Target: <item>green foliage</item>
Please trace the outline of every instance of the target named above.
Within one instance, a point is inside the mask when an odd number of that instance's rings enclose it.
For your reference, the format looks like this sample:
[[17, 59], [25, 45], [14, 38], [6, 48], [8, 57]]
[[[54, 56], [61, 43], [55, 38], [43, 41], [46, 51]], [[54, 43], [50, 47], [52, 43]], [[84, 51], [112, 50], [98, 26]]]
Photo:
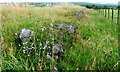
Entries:
[[115, 7], [120, 10], [120, 6]]
[[102, 7], [105, 9], [109, 8], [105, 5], [105, 6]]
[[[111, 70], [115, 70], [119, 69], [118, 66], [119, 61], [118, 58], [119, 56], [117, 47], [118, 43], [117, 38], [118, 31], [117, 30], [117, 25], [113, 22], [105, 18], [100, 14], [97, 12], [93, 10], [87, 10], [85, 9], [78, 6], [73, 6], [67, 5], [69, 6], [51, 7], [44, 7], [18, 8], [14, 7], [9, 9], [9, 7], [4, 7], [2, 11], [2, 20], [3, 28], [2, 35], [4, 39], [3, 46], [2, 50], [3, 48], [2, 54], [3, 52], [2, 70], [14, 69], [15, 70], [43, 70], [52, 70], [53, 63], [54, 65], [55, 63], [58, 69], [69, 70], [106, 70], [104, 69]], [[40, 43], [45, 44], [47, 40], [48, 41], [50, 42], [49, 46], [51, 47], [53, 42], [51, 38], [50, 39], [50, 34], [52, 34], [51, 28], [50, 24], [58, 24], [62, 23], [67, 25], [68, 23], [72, 22], [77, 29], [77, 34], [68, 34], [60, 35], [60, 31], [56, 29], [54, 29], [55, 38], [58, 43], [60, 42], [60, 36], [63, 36], [64, 41], [63, 42], [65, 46], [65, 51], [63, 59], [59, 62], [53, 60], [49, 63], [50, 62], [45, 62], [41, 64], [39, 61], [41, 58], [44, 59], [44, 53], [47, 53], [44, 50], [43, 54], [39, 53], [42, 52], [37, 50], [40, 48]], [[24, 54], [23, 51], [23, 47], [17, 47], [15, 44], [15, 39], [18, 37], [14, 34], [17, 33], [23, 28], [30, 29], [37, 33], [36, 34], [35, 38], [33, 40], [36, 49], [31, 52], [29, 56]], [[85, 10], [85, 14], [81, 19], [81, 23], [77, 22], [77, 19], [75, 15], [74, 16], [75, 12], [81, 11]], [[46, 28], [43, 32], [42, 29], [43, 28]]]

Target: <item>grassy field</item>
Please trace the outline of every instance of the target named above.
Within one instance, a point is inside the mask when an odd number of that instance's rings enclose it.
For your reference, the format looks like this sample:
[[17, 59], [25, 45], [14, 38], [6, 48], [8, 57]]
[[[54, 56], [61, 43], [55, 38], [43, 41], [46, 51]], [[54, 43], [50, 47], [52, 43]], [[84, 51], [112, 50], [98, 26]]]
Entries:
[[[2, 70], [12, 69], [15, 70], [48, 70], [48, 69], [52, 70], [52, 67], [55, 63], [58, 69], [67, 70], [104, 70], [108, 69], [111, 70], [115, 70], [119, 69], [118, 66], [119, 62], [118, 45], [118, 38], [117, 40], [118, 34], [117, 27], [116, 23], [106, 18], [96, 11], [91, 9], [92, 10], [87, 9], [84, 7], [77, 6], [71, 5], [60, 5], [62, 6], [46, 7], [29, 7], [9, 6], [3, 6], [2, 9], [2, 38], [1, 36], [2, 42], [1, 40], [2, 46]], [[52, 43], [51, 38], [50, 40], [49, 34], [51, 34], [49, 28], [51, 24], [68, 24], [72, 22], [77, 29], [77, 33], [74, 35], [65, 35], [64, 41], [65, 45], [65, 51], [63, 60], [59, 62], [53, 61], [49, 63], [45, 62], [42, 66], [39, 62], [39, 58], [40, 60], [41, 56], [39, 56], [39, 52], [36, 50], [29, 56], [24, 55], [22, 51], [22, 47], [19, 47], [15, 45], [15, 40], [17, 37], [15, 34], [19, 32], [21, 29], [26, 28], [32, 30], [36, 32], [36, 35], [34, 39], [35, 47], [38, 48], [40, 47], [39, 44], [40, 41], [37, 42], [36, 39], [38, 39], [42, 40], [42, 43], [46, 43], [44, 42], [49, 41]], [[69, 38], [73, 36], [77, 40], [74, 42], [73, 40], [72, 45], [71, 47], [70, 45], [71, 39]], [[79, 13], [81, 11], [84, 13], [80, 16], [76, 16], [75, 13]], [[59, 37], [59, 34], [57, 30], [55, 33], [56, 37], [58, 36]], [[46, 31], [41, 31], [41, 30], [44, 26], [45, 27]], [[59, 38], [55, 39], [59, 41]]]
[[[0, 68], [1, 68], [2, 64], [2, 54], [1, 45], [1, 41], [2, 31], [2, 27], [1, 18], [2, 14], [1, 13], [2, 9], [1, 11], [2, 8], [0, 6]], [[0, 70], [1, 70], [1, 69], [0, 69]]]

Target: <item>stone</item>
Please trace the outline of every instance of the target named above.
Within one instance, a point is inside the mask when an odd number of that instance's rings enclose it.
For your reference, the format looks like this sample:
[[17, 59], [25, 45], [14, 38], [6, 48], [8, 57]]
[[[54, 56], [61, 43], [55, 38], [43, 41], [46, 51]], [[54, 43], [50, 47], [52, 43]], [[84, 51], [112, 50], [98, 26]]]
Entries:
[[68, 33], [75, 33], [75, 28], [72, 23], [67, 26]]
[[55, 43], [53, 45], [53, 52], [54, 54], [58, 54], [58, 52], [65, 52], [63, 50], [63, 46], [62, 48], [59, 44]]
[[67, 32], [67, 28], [66, 28], [65, 24], [55, 24], [55, 28], [56, 28], [60, 29], [63, 33]]
[[68, 33], [66, 32], [71, 33], [75, 33], [75, 28], [73, 24], [71, 22], [69, 25], [61, 24], [56, 24], [55, 27], [61, 30], [62, 33]]
[[52, 57], [51, 56], [47, 54], [46, 57], [47, 60], [52, 61]]
[[19, 33], [19, 37], [24, 44], [25, 42], [25, 44], [29, 42], [35, 35], [35, 34], [32, 30], [26, 29], [22, 29]]

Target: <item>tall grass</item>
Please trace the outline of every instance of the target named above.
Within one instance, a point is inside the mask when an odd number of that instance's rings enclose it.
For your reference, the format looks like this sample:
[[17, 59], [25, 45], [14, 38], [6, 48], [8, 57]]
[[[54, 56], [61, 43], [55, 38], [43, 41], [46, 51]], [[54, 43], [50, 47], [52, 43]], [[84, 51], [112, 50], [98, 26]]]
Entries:
[[2, 15], [1, 13], [2, 9], [0, 6], [0, 69], [1, 71], [2, 61], [2, 51], [1, 46], [2, 34], [2, 25], [1, 21], [2, 17], [1, 19]]
[[[18, 70], [48, 70], [52, 70], [52, 67], [54, 63], [60, 71], [60, 69], [65, 70], [103, 70], [107, 69], [111, 70], [115, 70], [119, 69], [118, 66], [119, 61], [118, 58], [119, 57], [117, 45], [118, 45], [117, 36], [118, 31], [117, 30], [117, 25], [113, 22], [105, 18], [97, 12], [96, 11], [87, 9], [83, 7], [70, 5], [61, 5], [63, 6], [45, 7], [31, 7], [7, 6], [3, 6], [2, 13], [2, 22], [3, 26], [2, 37], [3, 37], [2, 52], [3, 56], [2, 67], [3, 70], [11, 69]], [[39, 61], [41, 57], [39, 55], [39, 51], [36, 49], [40, 47], [39, 43], [41, 42], [43, 45], [47, 42], [45, 41], [50, 41], [49, 47], [50, 45], [50, 48], [53, 42], [50, 37], [51, 32], [50, 28], [51, 28], [50, 24], [60, 24], [62, 23], [68, 25], [71, 21], [77, 29], [77, 33], [72, 35], [65, 34], [64, 37], [65, 51], [63, 61], [62, 59], [59, 63], [53, 60], [49, 63], [45, 62], [43, 64]], [[30, 55], [30, 56], [25, 55], [22, 51], [23, 47], [17, 47], [15, 44], [15, 39], [18, 37], [14, 35], [24, 28], [26, 28], [32, 30], [37, 33], [36, 34], [36, 35], [33, 42], [35, 44], [36, 50], [33, 51]], [[54, 29], [55, 33], [54, 37], [59, 44], [60, 38], [60, 31]], [[84, 11], [85, 15], [77, 17], [74, 14], [80, 11]], [[77, 38], [75, 42], [71, 40], [71, 37]], [[45, 27], [45, 29], [42, 33], [42, 27]], [[77, 21], [79, 17], [81, 18], [80, 22]], [[70, 44], [72, 41], [72, 47]], [[42, 58], [44, 59], [44, 57], [42, 54]]]

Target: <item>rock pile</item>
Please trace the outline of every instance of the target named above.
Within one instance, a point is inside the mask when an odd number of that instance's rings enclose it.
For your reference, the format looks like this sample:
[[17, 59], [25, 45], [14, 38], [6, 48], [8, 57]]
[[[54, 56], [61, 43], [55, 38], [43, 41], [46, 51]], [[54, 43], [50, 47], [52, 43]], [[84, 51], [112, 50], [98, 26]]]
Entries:
[[85, 17], [85, 11], [83, 10], [81, 10], [77, 12], [76, 11], [75, 15], [78, 21], [78, 23], [80, 23], [82, 18], [83, 18], [84, 15]]
[[61, 24], [55, 24], [55, 28], [61, 29], [60, 30], [64, 33], [75, 33], [75, 28], [73, 24], [71, 22], [69, 25]]
[[[52, 60], [54, 60], [58, 62], [61, 60], [62, 57], [63, 59], [65, 48], [66, 50], [65, 46], [66, 48], [65, 44], [69, 44], [68, 45], [72, 42], [73, 36], [76, 31], [76, 29], [74, 25], [75, 24], [69, 23], [71, 24], [66, 25], [68, 24], [57, 24], [53, 25], [52, 29], [50, 30], [54, 30], [49, 32], [51, 32], [55, 32], [53, 33], [58, 35], [55, 35], [51, 34], [49, 35], [49, 33], [48, 33], [47, 37], [48, 36], [52, 36], [53, 37], [52, 42], [49, 40], [45, 41], [41, 41], [44, 39], [40, 39], [39, 47], [35, 46], [36, 44], [33, 42], [30, 41], [36, 36], [34, 31], [27, 29], [23, 29], [19, 32], [18, 37], [18, 38], [21, 42], [22, 46], [21, 44], [20, 47], [23, 48], [23, 53], [28, 55], [29, 57], [30, 55], [30, 53], [37, 51], [35, 52], [39, 52], [35, 54], [38, 55], [42, 56], [41, 57], [40, 61], [41, 60], [44, 62], [49, 61], [47, 62], [52, 62]], [[57, 31], [57, 32], [54, 31], [58, 30]], [[36, 40], [35, 42], [37, 42]], [[40, 54], [38, 53], [40, 52]]]

